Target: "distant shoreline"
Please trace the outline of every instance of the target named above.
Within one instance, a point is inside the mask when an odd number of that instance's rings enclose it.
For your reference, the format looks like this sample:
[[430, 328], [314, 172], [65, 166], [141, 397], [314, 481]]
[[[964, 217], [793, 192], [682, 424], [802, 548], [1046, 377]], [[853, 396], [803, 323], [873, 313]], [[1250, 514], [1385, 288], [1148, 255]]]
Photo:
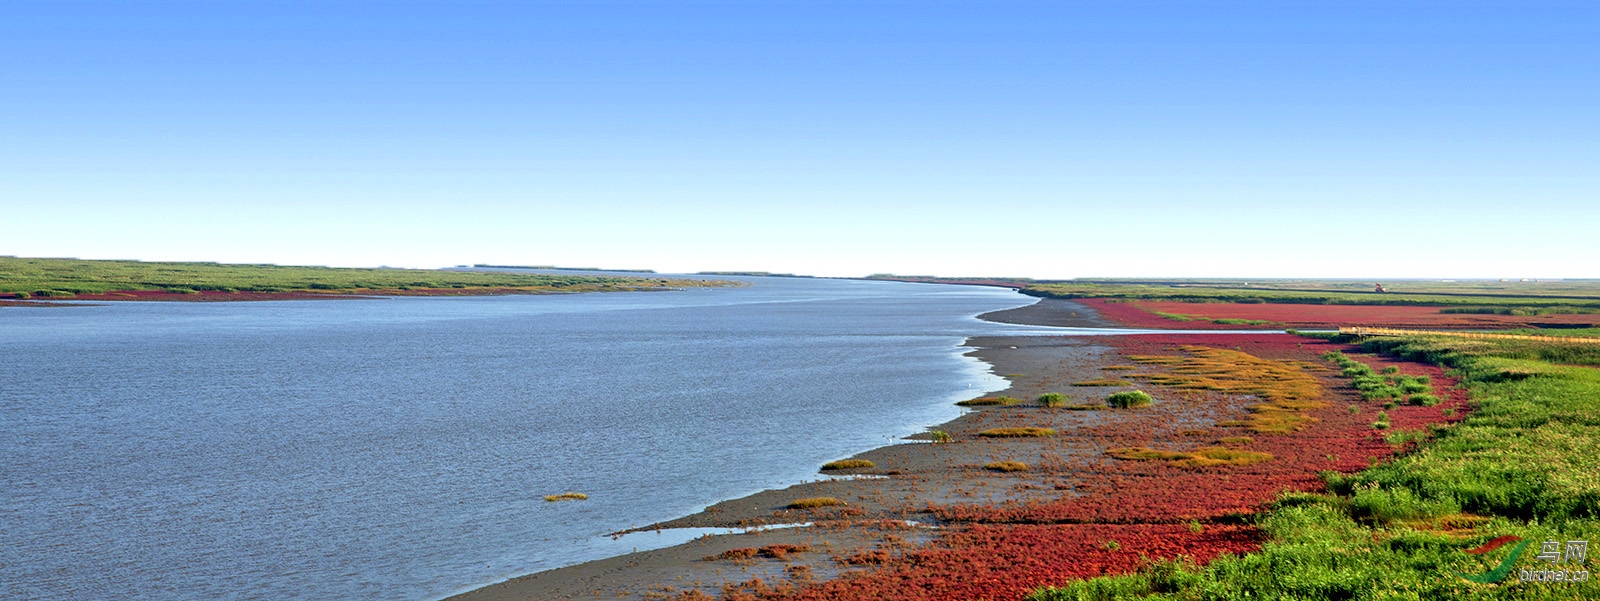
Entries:
[[108, 302], [133, 301], [214, 302], [326, 299], [401, 296], [465, 296], [591, 292], [673, 290], [698, 287], [739, 286], [737, 282], [655, 276], [643, 271], [627, 275], [516, 273], [486, 271], [344, 268], [245, 264], [191, 263], [0, 257], [0, 306], [70, 306], [57, 303], [64, 300]]
[[446, 297], [569, 294], [608, 291], [636, 291], [650, 292], [679, 290], [667, 287], [641, 287], [635, 288], [619, 287], [606, 290], [566, 290], [498, 288], [440, 289], [368, 289], [333, 292], [286, 291], [282, 292], [246, 292], [198, 291], [191, 293], [179, 293], [154, 290], [122, 290], [99, 293], [74, 295], [69, 297], [23, 300], [14, 299], [0, 299], [0, 306], [58, 307], [81, 306], [80, 301], [103, 302], [244, 302], [298, 300], [336, 300], [379, 299], [387, 297]]

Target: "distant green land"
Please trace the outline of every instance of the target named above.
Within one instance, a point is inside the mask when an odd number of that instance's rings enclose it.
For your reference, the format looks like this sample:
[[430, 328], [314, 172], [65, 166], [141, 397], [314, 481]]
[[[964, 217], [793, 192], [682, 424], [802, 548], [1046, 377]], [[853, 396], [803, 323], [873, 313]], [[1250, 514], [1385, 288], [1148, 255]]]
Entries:
[[[1563, 313], [1588, 312], [1600, 307], [1600, 280], [1506, 281], [1375, 280], [1371, 281], [1332, 280], [1183, 280], [1161, 281], [1117, 280], [1075, 280], [1067, 282], [1040, 283], [1020, 281], [1023, 293], [1041, 297], [1129, 299], [1189, 302], [1241, 302], [1306, 304], [1461, 306], [1448, 312], [1492, 313], [1518, 310]], [[1376, 291], [1379, 284], [1385, 288], [1383, 292]]]
[[534, 274], [382, 268], [342, 268], [198, 262], [157, 262], [0, 257], [0, 295], [15, 298], [66, 298], [123, 291], [158, 291], [180, 294], [194, 294], [202, 292], [249, 293], [394, 294], [469, 294], [652, 290], [733, 285], [729, 282], [642, 277]]

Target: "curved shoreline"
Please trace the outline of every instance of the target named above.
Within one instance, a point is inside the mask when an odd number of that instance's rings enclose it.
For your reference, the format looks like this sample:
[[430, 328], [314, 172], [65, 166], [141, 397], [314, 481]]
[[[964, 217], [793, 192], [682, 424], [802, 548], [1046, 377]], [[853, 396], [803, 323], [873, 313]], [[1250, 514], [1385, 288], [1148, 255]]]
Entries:
[[[914, 545], [931, 541], [940, 520], [919, 509], [933, 503], [967, 502], [984, 495], [992, 500], [1039, 500], [1059, 495], [1056, 490], [1014, 492], [1008, 489], [1023, 478], [977, 469], [997, 452], [991, 443], [931, 445], [920, 434], [903, 443], [875, 448], [850, 457], [872, 461], [876, 467], [839, 473], [871, 478], [833, 478], [819, 472], [819, 480], [721, 501], [690, 515], [618, 533], [624, 534], [686, 528], [736, 529], [777, 524], [809, 522], [813, 525], [737, 534], [707, 535], [685, 543], [536, 572], [445, 597], [449, 601], [501, 601], [584, 597], [633, 598], [664, 594], [665, 586], [679, 592], [693, 588], [713, 592], [722, 584], [757, 578], [782, 580], [792, 566], [803, 566], [812, 579], [829, 579], [843, 572], [834, 560], [888, 546]], [[982, 336], [965, 339], [966, 355], [989, 364], [990, 371], [1007, 379], [1007, 388], [990, 394], [1031, 398], [1043, 384], [1022, 382], [1002, 374], [1057, 372], [1084, 380], [1099, 374], [1100, 357], [1110, 350], [1087, 337], [1061, 336]], [[986, 321], [1018, 325], [1094, 328], [1116, 327], [1084, 305], [1066, 299], [1042, 299], [1037, 303], [975, 316]], [[974, 440], [978, 431], [1012, 424], [1004, 411], [972, 411], [931, 428]], [[812, 550], [786, 557], [784, 562], [735, 562], [705, 560], [733, 549], [756, 548], [775, 544], [804, 546]], [[783, 509], [793, 499], [830, 496], [847, 502], [842, 508], [807, 511]], [[1091, 412], [1067, 412], [1066, 420], [1092, 420]], [[1009, 486], [989, 486], [992, 480]]]

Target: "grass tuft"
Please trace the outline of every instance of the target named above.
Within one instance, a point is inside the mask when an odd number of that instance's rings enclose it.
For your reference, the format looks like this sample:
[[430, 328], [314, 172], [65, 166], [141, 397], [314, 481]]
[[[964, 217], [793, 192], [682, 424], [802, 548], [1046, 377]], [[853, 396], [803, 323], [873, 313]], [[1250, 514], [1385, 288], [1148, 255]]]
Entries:
[[1136, 391], [1126, 391], [1115, 393], [1107, 397], [1106, 402], [1107, 406], [1118, 408], [1131, 408], [1147, 406], [1153, 404], [1153, 397], [1146, 392], [1134, 390]]
[[869, 460], [861, 459], [845, 459], [826, 463], [820, 468], [823, 470], [842, 470], [871, 468], [875, 467], [875, 463]]
[[996, 397], [983, 397], [957, 402], [956, 405], [965, 407], [980, 406], [1008, 406], [1021, 404], [1023, 400], [1005, 396], [998, 396]]
[[845, 503], [838, 499], [830, 497], [813, 497], [811, 498], [804, 498], [793, 501], [786, 506], [789, 509], [806, 510], [839, 505], [844, 505]]
[[1144, 447], [1110, 449], [1107, 454], [1119, 459], [1144, 461], [1155, 460], [1164, 461], [1174, 466], [1188, 468], [1222, 466], [1242, 466], [1265, 462], [1274, 459], [1273, 454], [1220, 447], [1208, 447], [1189, 452], [1156, 450]]
[[1026, 463], [1018, 461], [998, 461], [985, 464], [983, 469], [1002, 472], [1012, 472], [1025, 471], [1029, 468]]

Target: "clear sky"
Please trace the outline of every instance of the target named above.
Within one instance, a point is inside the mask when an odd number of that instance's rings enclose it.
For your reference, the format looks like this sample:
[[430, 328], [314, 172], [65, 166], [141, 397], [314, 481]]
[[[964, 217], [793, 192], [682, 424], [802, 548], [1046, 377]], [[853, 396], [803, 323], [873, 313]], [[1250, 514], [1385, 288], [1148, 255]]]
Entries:
[[0, 4], [0, 255], [434, 267], [468, 263], [781, 271], [823, 275], [906, 274], [1034, 276], [1600, 277], [1600, 4], [1525, 2], [828, 2], [138, 1], [6, 0]]

